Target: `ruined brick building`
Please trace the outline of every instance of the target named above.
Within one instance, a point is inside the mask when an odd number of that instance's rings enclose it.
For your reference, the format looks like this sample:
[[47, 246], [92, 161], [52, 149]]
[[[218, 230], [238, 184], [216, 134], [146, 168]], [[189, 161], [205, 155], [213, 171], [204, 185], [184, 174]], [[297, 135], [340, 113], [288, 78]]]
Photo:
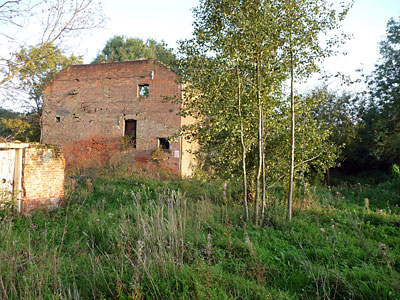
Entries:
[[180, 111], [180, 104], [165, 99], [172, 97], [179, 99], [182, 95], [181, 87], [177, 82], [178, 75], [170, 69], [157, 61], [149, 60], [136, 60], [138, 61], [83, 65], [73, 65], [62, 71], [55, 78], [44, 90], [44, 97], [42, 122], [43, 126], [42, 141], [46, 143], [58, 145], [65, 149], [70, 143], [98, 138], [119, 141], [131, 148], [131, 152], [137, 162], [151, 162], [155, 153], [162, 153], [162, 165], [170, 171], [183, 176], [190, 176], [192, 172], [193, 160], [193, 155], [187, 151], [193, 146], [181, 137], [171, 140], [170, 137], [177, 133], [181, 126], [187, 124], [188, 120], [176, 114]]

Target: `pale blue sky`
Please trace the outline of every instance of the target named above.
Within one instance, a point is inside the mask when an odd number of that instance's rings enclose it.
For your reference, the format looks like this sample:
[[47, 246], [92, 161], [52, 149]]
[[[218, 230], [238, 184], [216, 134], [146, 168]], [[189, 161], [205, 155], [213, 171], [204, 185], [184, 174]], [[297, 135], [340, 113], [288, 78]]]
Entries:
[[[192, 31], [192, 8], [198, 5], [199, 0], [159, 0], [141, 1], [103, 0], [104, 12], [109, 19], [104, 29], [88, 34], [76, 50], [80, 54], [84, 55], [84, 62], [89, 63], [103, 47], [106, 41], [114, 35], [125, 35], [129, 37], [138, 37], [143, 39], [152, 38], [159, 40], [163, 39], [170, 47], [176, 47], [176, 40], [190, 38]], [[392, 17], [398, 19], [400, 15], [400, 0], [355, 0], [354, 5], [343, 24], [343, 31], [353, 34], [354, 38], [340, 49], [349, 53], [345, 56], [340, 55], [325, 62], [324, 66], [328, 71], [335, 73], [339, 71], [356, 77], [355, 69], [363, 68], [368, 73], [373, 70], [374, 65], [379, 57], [378, 43], [385, 35], [386, 23]], [[332, 0], [337, 4], [341, 0]]]
[[[67, 43], [71, 52], [77, 55], [83, 55], [85, 63], [90, 63], [96, 55], [104, 46], [107, 40], [116, 35], [125, 35], [129, 37], [138, 37], [144, 39], [153, 38], [159, 41], [163, 40], [171, 47], [177, 47], [176, 40], [191, 38], [193, 20], [191, 9], [199, 4], [199, 0], [150, 0], [146, 1], [130, 0], [100, 0], [103, 4], [104, 12], [109, 19], [104, 28], [81, 34], [79, 38], [68, 39]], [[387, 21], [392, 17], [399, 21], [400, 13], [400, 0], [355, 0], [355, 4], [343, 24], [343, 32], [354, 34], [354, 39], [348, 42], [340, 50], [349, 52], [347, 56], [340, 55], [327, 60], [322, 64], [326, 71], [333, 74], [340, 72], [351, 76], [353, 80], [361, 76], [356, 70], [362, 68], [367, 75], [374, 69], [374, 65], [379, 58], [378, 42], [384, 39]], [[297, 87], [303, 91], [310, 89], [321, 83], [316, 76], [306, 84]], [[34, 37], [34, 23], [20, 31], [22, 36], [26, 36], [29, 45], [29, 37]], [[334, 79], [329, 83], [332, 89], [339, 88], [340, 79]], [[351, 90], [358, 91], [365, 88], [365, 84], [350, 86]], [[13, 45], [11, 44], [0, 48], [2, 52], [11, 50]], [[331, 0], [336, 4], [342, 2], [339, 0]], [[0, 105], [5, 106], [4, 101]]]
[[379, 48], [378, 44], [385, 36], [387, 22], [392, 17], [399, 21], [400, 13], [400, 0], [355, 0], [354, 6], [350, 11], [347, 17], [343, 22], [343, 31], [353, 34], [354, 39], [345, 44], [342, 49], [348, 52], [347, 56], [340, 56], [331, 59], [327, 62], [329, 69], [352, 73], [358, 68], [363, 68], [367, 72], [372, 71], [379, 57]]
[[85, 62], [90, 62], [103, 47], [108, 39], [115, 35], [125, 35], [128, 37], [138, 37], [144, 40], [148, 38], [153, 38], [159, 41], [164, 40], [169, 46], [174, 48], [177, 46], [176, 41], [180, 39], [190, 38], [192, 31], [192, 14], [191, 9], [198, 5], [198, 0], [160, 0], [140, 1], [136, 0], [132, 1], [116, 0], [102, 0], [104, 12], [108, 19], [107, 23], [104, 29], [94, 32], [85, 38], [84, 42], [79, 48], [83, 55]]

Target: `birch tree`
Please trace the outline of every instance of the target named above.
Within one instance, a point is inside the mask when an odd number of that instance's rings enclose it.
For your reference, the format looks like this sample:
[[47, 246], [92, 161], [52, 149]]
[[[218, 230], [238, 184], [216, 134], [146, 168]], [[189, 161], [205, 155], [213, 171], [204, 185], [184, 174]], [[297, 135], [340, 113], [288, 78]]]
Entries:
[[[224, 0], [218, 1], [204, 0], [195, 11], [194, 39], [182, 42], [180, 50], [184, 57], [182, 72], [189, 100], [185, 105], [184, 113], [197, 117], [199, 122], [186, 130], [198, 141], [204, 154], [208, 152], [207, 158], [214, 160], [214, 167], [219, 163], [225, 166], [223, 170], [232, 174], [234, 169], [241, 165], [244, 191], [245, 221], [248, 217], [247, 202], [247, 165], [251, 163], [250, 169], [254, 170], [256, 195], [254, 203], [254, 222], [258, 225], [261, 196], [265, 199], [265, 185], [261, 186], [261, 176], [265, 177], [263, 162], [264, 156], [264, 114], [270, 114], [277, 107], [273, 94], [280, 90], [284, 77], [280, 70], [278, 45], [279, 25], [276, 21], [276, 4], [272, 1], [232, 1]], [[247, 154], [257, 149], [255, 160], [246, 160]], [[238, 164], [238, 157], [241, 157], [241, 164]]]
[[296, 133], [295, 126], [295, 113], [296, 109], [295, 96], [295, 80], [300, 81], [307, 78], [313, 73], [319, 71], [319, 64], [326, 58], [335, 54], [336, 47], [347, 38], [345, 34], [335, 35], [330, 38], [325, 36], [323, 40], [321, 36], [329, 31], [340, 29], [340, 23], [346, 15], [351, 5], [346, 5], [342, 4], [340, 11], [336, 11], [328, 1], [324, 0], [285, 0], [280, 2], [281, 15], [280, 20], [283, 26], [282, 35], [283, 46], [282, 49], [285, 55], [285, 64], [287, 69], [290, 74], [290, 114], [291, 118], [290, 153], [289, 184], [287, 203], [287, 210], [288, 220], [290, 221], [292, 217], [292, 203], [294, 183], [295, 151], [295, 137]]

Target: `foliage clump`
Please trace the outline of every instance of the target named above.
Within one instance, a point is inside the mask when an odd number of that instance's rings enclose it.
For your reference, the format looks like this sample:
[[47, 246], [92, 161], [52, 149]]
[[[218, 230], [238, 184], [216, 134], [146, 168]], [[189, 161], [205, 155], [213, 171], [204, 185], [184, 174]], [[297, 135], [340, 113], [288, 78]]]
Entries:
[[155, 59], [163, 63], [175, 71], [177, 70], [177, 61], [176, 56], [171, 48], [168, 48], [164, 41], [158, 42], [153, 39], [148, 39], [144, 42], [141, 38], [131, 38], [121, 35], [116, 35], [108, 40], [104, 48], [98, 54], [92, 62], [93, 63], [119, 62], [130, 61], [141, 59]]

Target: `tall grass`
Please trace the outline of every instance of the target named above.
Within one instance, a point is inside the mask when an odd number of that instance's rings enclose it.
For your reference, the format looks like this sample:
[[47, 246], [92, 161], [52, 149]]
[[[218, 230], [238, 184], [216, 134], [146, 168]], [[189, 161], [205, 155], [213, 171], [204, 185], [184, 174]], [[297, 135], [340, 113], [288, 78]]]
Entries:
[[310, 187], [305, 195], [304, 201], [295, 205], [295, 216], [291, 224], [286, 221], [279, 188], [269, 195], [270, 206], [263, 228], [254, 228], [241, 220], [240, 193], [235, 185], [225, 190], [219, 182], [205, 183], [172, 179], [149, 179], [129, 171], [111, 169], [98, 174], [75, 174], [68, 183], [69, 199], [56, 211], [36, 211], [29, 217], [10, 215], [0, 223], [0, 299], [396, 299], [400, 299], [400, 247], [399, 216], [396, 211], [372, 207], [368, 208], [341, 192], [320, 187]]

